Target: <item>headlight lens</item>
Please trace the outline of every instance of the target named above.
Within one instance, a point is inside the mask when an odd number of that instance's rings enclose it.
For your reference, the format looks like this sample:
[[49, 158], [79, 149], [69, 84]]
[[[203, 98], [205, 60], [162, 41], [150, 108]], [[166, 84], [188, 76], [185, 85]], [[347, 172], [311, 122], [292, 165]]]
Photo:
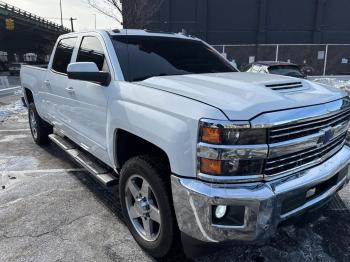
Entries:
[[244, 145], [265, 144], [267, 140], [267, 134], [266, 129], [251, 129], [249, 124], [242, 124], [240, 129], [240, 125], [232, 124], [233, 125], [216, 124], [208, 122], [200, 121], [200, 141], [203, 142], [212, 144], [233, 145]]
[[265, 160], [260, 159], [248, 160], [244, 159], [224, 160], [216, 160], [204, 158], [199, 158], [200, 164], [200, 172], [205, 174], [219, 176], [248, 176], [257, 175], [261, 174], [263, 165]]
[[204, 119], [200, 121], [199, 130], [198, 166], [200, 174], [216, 176], [228, 176], [232, 177], [237, 176], [253, 176], [262, 174], [264, 162], [267, 155], [267, 133], [266, 129], [254, 129], [250, 128], [250, 124], [246, 122], [217, 121]]

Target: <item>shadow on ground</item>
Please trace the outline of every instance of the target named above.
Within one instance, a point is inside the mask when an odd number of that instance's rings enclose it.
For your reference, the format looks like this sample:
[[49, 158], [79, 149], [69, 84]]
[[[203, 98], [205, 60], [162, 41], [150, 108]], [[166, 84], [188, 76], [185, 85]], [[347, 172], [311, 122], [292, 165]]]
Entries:
[[[187, 259], [182, 251], [178, 255], [158, 261], [187, 261], [191, 260], [200, 261], [256, 261], [256, 262], [269, 261], [350, 261], [350, 211], [337, 194], [331, 202], [319, 210], [308, 213], [295, 219], [288, 224], [280, 227], [275, 237], [270, 240], [266, 245], [244, 245], [230, 244], [223, 246], [205, 246], [196, 251], [201, 255], [191, 259]], [[96, 195], [105, 206], [112, 211], [120, 222], [124, 223], [119, 202], [118, 191], [117, 187], [110, 190], [105, 189], [97, 184], [97, 182], [90, 177], [74, 174], [80, 180], [83, 185]]]

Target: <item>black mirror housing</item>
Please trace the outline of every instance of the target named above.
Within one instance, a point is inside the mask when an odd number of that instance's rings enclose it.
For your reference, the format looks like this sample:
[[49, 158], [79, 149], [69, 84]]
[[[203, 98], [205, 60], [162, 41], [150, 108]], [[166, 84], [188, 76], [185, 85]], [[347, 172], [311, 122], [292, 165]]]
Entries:
[[99, 71], [101, 72], [69, 72], [68, 70], [67, 74], [69, 79], [79, 80], [92, 82], [100, 84], [104, 86], [108, 86], [111, 81], [111, 77], [109, 72]]

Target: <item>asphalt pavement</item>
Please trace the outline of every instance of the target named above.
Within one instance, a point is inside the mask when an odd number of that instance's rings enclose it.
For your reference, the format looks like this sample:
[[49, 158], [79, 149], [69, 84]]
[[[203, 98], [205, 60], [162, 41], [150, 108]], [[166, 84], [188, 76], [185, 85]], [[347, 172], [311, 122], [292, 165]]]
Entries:
[[[136, 244], [124, 223], [121, 215], [117, 189], [107, 190], [102, 187], [57, 147], [53, 144], [43, 147], [39, 147], [33, 143], [27, 121], [26, 109], [17, 101], [18, 96], [0, 100], [0, 136], [0, 183], [6, 187], [0, 190], [0, 261], [154, 261]], [[350, 186], [348, 186], [328, 205], [322, 209], [302, 217], [295, 224], [282, 226], [275, 237], [266, 245], [242, 245], [232, 244], [224, 246], [213, 246], [202, 250], [195, 261], [327, 261], [350, 261]], [[184, 253], [180, 252], [174, 256], [165, 261], [186, 261]]]
[[21, 91], [20, 80], [19, 76], [9, 76], [9, 75], [4, 73], [0, 73], [0, 98], [3, 98], [9, 96], [20, 94]]

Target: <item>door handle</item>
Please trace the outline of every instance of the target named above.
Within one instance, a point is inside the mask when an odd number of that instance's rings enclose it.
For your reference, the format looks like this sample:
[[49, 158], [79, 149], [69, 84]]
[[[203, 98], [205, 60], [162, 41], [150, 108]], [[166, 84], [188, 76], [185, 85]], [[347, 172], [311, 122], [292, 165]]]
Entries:
[[66, 88], [65, 88], [67, 92], [72, 93], [74, 92], [74, 88], [72, 87], [68, 87]]

